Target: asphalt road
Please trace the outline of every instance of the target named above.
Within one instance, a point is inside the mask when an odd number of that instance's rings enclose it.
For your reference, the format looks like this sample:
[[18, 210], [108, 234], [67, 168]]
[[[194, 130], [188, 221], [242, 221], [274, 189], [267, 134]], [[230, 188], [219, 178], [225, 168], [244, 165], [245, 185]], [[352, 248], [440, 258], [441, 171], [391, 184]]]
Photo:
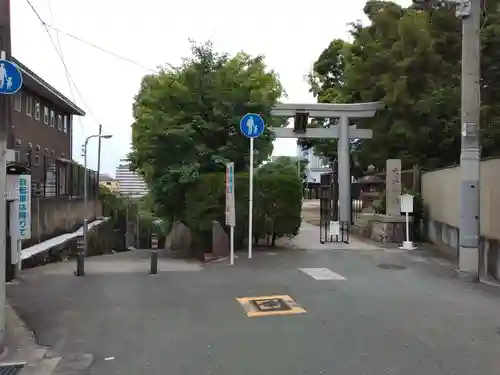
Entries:
[[[53, 355], [65, 357], [55, 374], [118, 375], [202, 375], [369, 375], [396, 374], [498, 375], [500, 366], [500, 289], [460, 281], [446, 264], [415, 255], [377, 250], [341, 251], [299, 251], [290, 250], [273, 253], [256, 253], [254, 259], [248, 261], [242, 253], [233, 267], [217, 262], [198, 270], [189, 268], [150, 275], [132, 266], [123, 272], [106, 272], [105, 266], [83, 278], [77, 278], [67, 272], [69, 263], [42, 267], [25, 273], [22, 282], [8, 287], [8, 300], [37, 335], [40, 343], [51, 346]], [[236, 297], [288, 295], [307, 313], [292, 315], [247, 317]], [[67, 365], [74, 355], [93, 354], [93, 364], [78, 372], [70, 372]], [[299, 268], [328, 268], [337, 280], [316, 280]]]

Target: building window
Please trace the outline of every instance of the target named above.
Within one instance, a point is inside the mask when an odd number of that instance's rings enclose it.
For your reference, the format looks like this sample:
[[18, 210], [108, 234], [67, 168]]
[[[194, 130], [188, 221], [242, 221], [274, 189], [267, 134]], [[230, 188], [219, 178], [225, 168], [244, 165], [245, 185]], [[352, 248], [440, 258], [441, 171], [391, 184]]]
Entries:
[[14, 101], [14, 107], [15, 111], [20, 112], [21, 112], [22, 104], [22, 96], [21, 92], [19, 92], [15, 94]]
[[68, 132], [68, 125], [67, 120], [68, 122], [68, 116], [63, 116], [63, 130], [65, 134]]
[[34, 108], [34, 112], [35, 120], [39, 121], [40, 119], [40, 103], [39, 101], [35, 101]]
[[61, 131], [62, 131], [62, 115], [59, 114], [58, 117], [58, 130]]
[[51, 127], [55, 127], [55, 113], [52, 109], [50, 112], [50, 125]]
[[45, 107], [44, 105], [44, 123], [47, 124], [48, 124], [49, 120], [49, 110], [46, 105]]
[[28, 94], [26, 97], [26, 115], [30, 117], [32, 116], [32, 96], [31, 98]]

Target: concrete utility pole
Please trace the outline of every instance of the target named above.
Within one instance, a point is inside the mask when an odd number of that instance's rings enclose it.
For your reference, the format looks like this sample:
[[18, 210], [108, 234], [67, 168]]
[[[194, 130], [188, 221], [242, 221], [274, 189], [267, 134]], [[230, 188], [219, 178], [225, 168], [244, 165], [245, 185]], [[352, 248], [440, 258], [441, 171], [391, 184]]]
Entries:
[[[374, 132], [370, 129], [357, 129], [356, 125], [349, 126], [349, 119], [354, 118], [369, 118], [374, 116], [377, 110], [383, 107], [383, 103], [373, 102], [371, 103], [341, 104], [326, 104], [322, 103], [314, 104], [279, 104], [274, 107], [271, 112], [271, 116], [295, 117], [294, 128], [270, 128], [278, 138], [302, 138], [331, 139], [338, 138], [339, 184], [340, 221], [349, 226], [351, 222], [351, 194], [350, 189], [351, 183], [350, 160], [350, 138], [367, 139], [371, 139]], [[307, 129], [308, 117], [319, 118], [339, 118], [339, 125], [335, 125], [328, 128], [313, 128]]]
[[457, 15], [462, 18], [462, 63], [461, 104], [462, 110], [461, 117], [462, 127], [460, 165], [461, 169], [461, 210], [459, 238], [459, 270], [465, 277], [479, 280], [479, 250], [480, 228], [480, 135], [479, 131], [480, 113], [480, 34], [481, 0], [470, 0], [462, 3], [457, 11]]
[[[6, 251], [6, 158], [8, 130], [11, 123], [11, 100], [9, 95], [0, 95], [0, 343], [3, 342], [5, 329], [5, 285]], [[2, 54], [1, 58], [7, 59], [11, 59], [11, 35], [10, 12], [10, 0], [0, 0], [0, 50]]]
[[460, 214], [459, 243], [458, 268], [461, 275], [466, 278], [475, 281], [479, 280], [479, 251], [480, 229], [480, 118], [480, 43], [481, 15], [481, 0], [413, 0], [414, 6], [428, 5], [434, 3], [444, 3], [456, 5], [456, 16], [462, 20], [461, 107], [461, 150], [460, 159], [461, 181]]

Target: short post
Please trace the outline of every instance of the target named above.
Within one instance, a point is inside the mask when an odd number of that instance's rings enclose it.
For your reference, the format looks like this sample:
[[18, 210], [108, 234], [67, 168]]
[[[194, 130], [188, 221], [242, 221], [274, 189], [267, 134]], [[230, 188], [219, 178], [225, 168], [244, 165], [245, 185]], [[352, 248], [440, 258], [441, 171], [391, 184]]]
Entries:
[[158, 239], [156, 234], [154, 232], [151, 237], [151, 248], [156, 250], [157, 248], [158, 250]]
[[84, 261], [84, 240], [83, 236], [78, 236], [77, 239], [77, 258], [76, 256], [77, 263], [76, 267], [75, 276], [82, 277], [80, 276], [85, 276]]
[[158, 240], [157, 235], [153, 233], [151, 239], [151, 245], [152, 249], [150, 257], [150, 274], [157, 274], [158, 270]]
[[410, 194], [405, 194], [400, 197], [401, 210], [405, 215], [406, 237], [406, 241], [403, 242], [401, 249], [408, 250], [413, 250], [416, 248], [413, 243], [410, 239], [409, 227], [410, 223], [409, 220], [409, 213], [413, 213], [413, 204], [414, 196]]

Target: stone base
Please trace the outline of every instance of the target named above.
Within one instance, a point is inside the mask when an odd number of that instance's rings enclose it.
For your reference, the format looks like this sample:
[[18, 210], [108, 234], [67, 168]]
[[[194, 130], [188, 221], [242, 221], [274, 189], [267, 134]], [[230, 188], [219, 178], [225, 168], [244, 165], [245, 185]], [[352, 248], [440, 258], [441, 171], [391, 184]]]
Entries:
[[[376, 214], [363, 213], [358, 216], [353, 229], [357, 234], [377, 242], [384, 243], [403, 243], [406, 239], [405, 216], [395, 216]], [[410, 216], [410, 227], [412, 224], [413, 218]]]
[[[401, 243], [406, 241], [406, 225], [404, 216], [392, 216], [376, 214], [373, 217], [371, 234], [370, 238], [375, 241], [383, 243]], [[413, 220], [410, 216], [410, 225]]]

